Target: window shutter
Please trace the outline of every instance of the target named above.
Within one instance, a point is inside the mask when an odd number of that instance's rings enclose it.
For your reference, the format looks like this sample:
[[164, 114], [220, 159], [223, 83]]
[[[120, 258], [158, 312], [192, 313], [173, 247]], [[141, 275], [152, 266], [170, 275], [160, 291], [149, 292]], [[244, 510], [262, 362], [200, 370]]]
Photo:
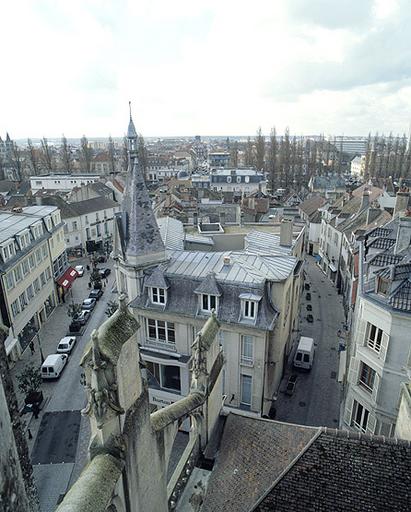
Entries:
[[348, 380], [352, 385], [357, 385], [358, 381], [359, 361], [359, 360], [354, 357], [351, 357]]
[[370, 325], [367, 321], [361, 320], [359, 324], [358, 334], [358, 338], [357, 339], [358, 344], [363, 346], [367, 344], [367, 342], [369, 335], [370, 329]]
[[372, 413], [370, 413], [368, 419], [366, 430], [366, 433], [370, 434], [374, 434], [375, 433], [376, 423], [377, 421], [375, 415]]
[[378, 393], [380, 382], [380, 377], [377, 372], [376, 374], [375, 372], [374, 385], [373, 383], [372, 397], [373, 401], [376, 401]]
[[345, 406], [343, 420], [345, 424], [349, 426], [351, 422], [352, 413], [354, 400], [352, 396], [348, 395], [345, 402]]
[[383, 361], [385, 361], [388, 347], [389, 340], [389, 336], [387, 333], [383, 332], [381, 342], [381, 348], [379, 354], [379, 358]]

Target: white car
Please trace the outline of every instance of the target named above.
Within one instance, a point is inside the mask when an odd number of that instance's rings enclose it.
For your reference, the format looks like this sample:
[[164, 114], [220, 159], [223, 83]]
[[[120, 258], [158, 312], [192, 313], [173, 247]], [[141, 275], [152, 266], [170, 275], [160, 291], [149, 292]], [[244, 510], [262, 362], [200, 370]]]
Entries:
[[66, 336], [61, 339], [58, 345], [57, 349], [57, 353], [71, 353], [72, 350], [76, 342], [76, 337], [72, 336]]
[[82, 277], [84, 274], [84, 266], [82, 265], [79, 265], [75, 266], [75, 269], [79, 277]]

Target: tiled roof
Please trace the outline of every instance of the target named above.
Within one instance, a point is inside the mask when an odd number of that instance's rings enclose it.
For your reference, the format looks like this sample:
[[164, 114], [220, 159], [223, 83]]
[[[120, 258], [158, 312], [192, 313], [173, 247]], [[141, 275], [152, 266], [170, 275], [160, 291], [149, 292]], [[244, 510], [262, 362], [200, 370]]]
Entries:
[[370, 265], [377, 266], [381, 267], [393, 264], [395, 264], [401, 261], [403, 257], [402, 255], [395, 254], [387, 252], [382, 252], [384, 253], [376, 254], [374, 257], [370, 258], [368, 262]]
[[75, 216], [85, 215], [89, 213], [96, 212], [111, 208], [119, 207], [119, 204], [109, 198], [102, 196], [86, 200], [72, 203], [70, 203], [70, 209], [74, 212]]
[[411, 442], [328, 429], [300, 426], [256, 418], [249, 418], [231, 413], [227, 419], [217, 459], [209, 479], [202, 512], [232, 511], [239, 512], [301, 512], [314, 511], [335, 512], [408, 511], [411, 507]]
[[389, 304], [395, 309], [408, 312], [411, 311], [411, 284], [410, 280], [407, 280], [398, 287], [393, 294], [389, 297]]
[[273, 482], [311, 440], [316, 435], [317, 429], [310, 428], [230, 414], [227, 418], [219, 452], [212, 472], [209, 481], [203, 505], [202, 512], [219, 512], [224, 511], [249, 512], [258, 499], [263, 495]]
[[371, 436], [350, 434], [346, 432], [325, 429], [301, 456], [276, 483], [273, 477], [274, 485], [258, 505], [252, 510], [256, 512], [305, 512], [309, 511], [358, 512], [392, 511], [405, 512], [411, 510], [411, 447], [408, 441], [388, 440]]
[[378, 238], [371, 240], [368, 244], [367, 242], [367, 247], [371, 248], [380, 249], [388, 249], [394, 245], [395, 243], [395, 239], [384, 238], [380, 237], [382, 238]]

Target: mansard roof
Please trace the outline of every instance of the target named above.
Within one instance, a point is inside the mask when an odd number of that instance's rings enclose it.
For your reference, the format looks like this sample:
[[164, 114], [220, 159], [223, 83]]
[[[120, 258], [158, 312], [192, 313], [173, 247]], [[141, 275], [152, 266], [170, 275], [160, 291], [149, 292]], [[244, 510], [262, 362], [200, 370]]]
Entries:
[[160, 267], [156, 267], [152, 274], [146, 278], [144, 283], [146, 287], [154, 287], [166, 289], [170, 287], [169, 282], [167, 278], [166, 278], [164, 274], [164, 270], [162, 266], [158, 266]]
[[211, 273], [205, 277], [201, 282], [199, 286], [195, 290], [195, 294], [206, 294], [218, 296], [222, 295], [221, 289], [216, 280], [214, 273]]

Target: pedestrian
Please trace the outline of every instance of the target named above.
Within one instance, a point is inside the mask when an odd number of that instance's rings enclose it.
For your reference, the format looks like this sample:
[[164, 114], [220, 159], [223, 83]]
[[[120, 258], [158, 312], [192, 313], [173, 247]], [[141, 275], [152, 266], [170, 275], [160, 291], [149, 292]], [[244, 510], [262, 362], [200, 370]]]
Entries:
[[91, 288], [91, 282], [89, 282], [88, 285], [89, 288]]
[[91, 266], [87, 265], [86, 266], [87, 271], [90, 271], [90, 267]]
[[103, 280], [103, 288], [107, 287], [106, 286], [106, 280]]
[[35, 352], [35, 348], [34, 343], [32, 340], [29, 345], [30, 351], [31, 349], [31, 351], [32, 356]]
[[29, 440], [32, 440], [33, 438], [30, 428], [28, 428], [28, 436]]
[[39, 406], [37, 402], [35, 402], [32, 407], [33, 413], [35, 419], [38, 419], [39, 411]]

